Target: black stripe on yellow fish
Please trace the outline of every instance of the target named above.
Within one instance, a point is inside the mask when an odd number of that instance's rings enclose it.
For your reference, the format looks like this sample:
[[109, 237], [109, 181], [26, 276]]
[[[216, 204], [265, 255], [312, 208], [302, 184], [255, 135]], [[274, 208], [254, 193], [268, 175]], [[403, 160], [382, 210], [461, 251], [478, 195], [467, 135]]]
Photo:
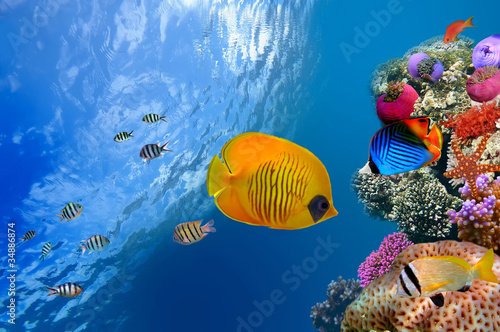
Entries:
[[21, 238], [19, 239], [22, 240], [24, 241], [22, 242], [33, 239], [36, 234], [36, 231], [31, 230], [29, 231]]
[[261, 220], [263, 225], [270, 226], [284, 225], [287, 219], [297, 203], [300, 202], [305, 194], [305, 189], [308, 182], [312, 176], [312, 171], [310, 165], [304, 161], [300, 164], [298, 156], [283, 151], [276, 160], [272, 160], [262, 163], [254, 174], [248, 179], [248, 191], [247, 195], [250, 202], [253, 214]]
[[181, 223], [174, 228], [173, 241], [185, 245], [193, 244], [201, 240], [206, 236], [208, 232], [216, 232], [215, 228], [211, 227], [214, 224], [212, 219], [203, 226], [201, 226], [202, 219], [197, 221]]

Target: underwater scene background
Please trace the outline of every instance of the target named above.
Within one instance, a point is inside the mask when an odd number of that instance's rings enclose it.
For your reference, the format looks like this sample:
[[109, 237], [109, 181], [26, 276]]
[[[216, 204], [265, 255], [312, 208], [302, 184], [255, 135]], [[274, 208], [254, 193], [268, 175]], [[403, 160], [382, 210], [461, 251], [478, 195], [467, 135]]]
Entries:
[[[0, 133], [2, 203], [0, 241], [0, 331], [314, 331], [310, 308], [327, 299], [326, 288], [333, 279], [358, 279], [357, 268], [387, 235], [402, 229], [395, 218], [383, 218], [359, 199], [352, 180], [367, 160], [371, 136], [383, 125], [376, 114], [375, 101], [383, 91], [374, 91], [392, 79], [402, 79], [401, 72], [380, 71], [373, 75], [377, 68], [422, 43], [431, 49], [441, 42], [449, 23], [474, 16], [474, 26], [461, 33], [460, 49], [467, 53], [478, 41], [499, 32], [497, 21], [498, 4], [490, 4], [491, 10], [470, 1], [417, 1], [405, 0], [341, 2], [337, 1], [134, 1], [0, 0], [0, 86], [2, 98]], [[283, 230], [247, 225], [224, 216], [206, 190], [207, 165], [229, 139], [252, 130], [287, 139], [311, 151], [325, 165], [331, 181], [333, 202], [339, 216], [301, 230]], [[200, 219], [213, 220], [216, 231], [192, 246], [182, 246], [172, 240], [175, 225]], [[47, 288], [68, 282], [78, 283], [84, 291], [75, 298], [47, 297]], [[100, 233], [111, 241], [105, 250], [81, 256], [80, 242]], [[168, 142], [172, 151], [145, 163], [139, 156], [142, 145]], [[16, 241], [32, 229], [37, 235], [15, 248], [15, 267], [9, 267], [9, 228], [14, 229]], [[57, 215], [70, 202], [81, 204], [84, 212], [77, 219], [60, 223]], [[166, 116], [167, 122], [145, 123], [140, 120], [149, 112]], [[116, 133], [134, 130], [133, 137], [122, 144], [112, 141]], [[442, 175], [438, 178], [458, 200], [460, 196]], [[40, 261], [43, 244], [52, 242], [51, 252]], [[447, 156], [449, 133], [445, 137], [442, 158]], [[449, 110], [431, 106], [434, 116]], [[456, 62], [444, 61], [445, 72]], [[15, 298], [15, 316], [8, 306]], [[9, 295], [14, 278], [15, 297]], [[323, 331], [339, 331], [339, 324]], [[457, 88], [448, 83], [449, 92]], [[416, 181], [427, 181], [424, 175]]]

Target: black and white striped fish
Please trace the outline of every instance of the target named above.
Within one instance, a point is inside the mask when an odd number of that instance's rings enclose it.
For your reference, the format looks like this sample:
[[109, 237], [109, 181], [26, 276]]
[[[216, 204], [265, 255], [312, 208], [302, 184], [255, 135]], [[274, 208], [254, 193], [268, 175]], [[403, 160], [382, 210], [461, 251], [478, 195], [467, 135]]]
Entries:
[[60, 222], [62, 222], [64, 218], [66, 221], [67, 222], [76, 218], [81, 215], [83, 208], [83, 206], [77, 203], [69, 203], [61, 210], [62, 214], [55, 214], [60, 217]]
[[51, 242], [46, 242], [48, 243], [45, 243], [42, 249], [41, 257], [39, 259], [43, 261], [44, 261], [44, 258], [48, 255], [52, 248]]
[[125, 132], [121, 132], [116, 135], [115, 134], [114, 141], [120, 143], [130, 139], [130, 137], [135, 137], [132, 135], [133, 131], [129, 132], [131, 133]]
[[110, 241], [105, 237], [101, 235], [95, 235], [84, 241], [86, 243], [83, 245], [78, 245], [78, 247], [82, 248], [82, 257], [86, 250], [89, 250], [89, 253], [96, 251], [101, 251], [107, 247], [109, 245]]
[[185, 245], [190, 245], [197, 242], [201, 240], [211, 232], [216, 232], [216, 230], [213, 226], [215, 221], [211, 220], [203, 226], [200, 225], [203, 220], [198, 220], [196, 221], [182, 223], [176, 226], [174, 230], [173, 241]]
[[83, 290], [83, 288], [77, 284], [72, 282], [68, 282], [63, 284], [52, 287], [54, 288], [49, 287], [45, 287], [52, 292], [46, 296], [48, 296], [57, 295], [55, 296], [66, 297], [74, 297], [80, 294]]
[[22, 243], [25, 241], [30, 240], [34, 238], [36, 234], [36, 231], [31, 230], [27, 232], [24, 236], [25, 237], [20, 238], [20, 240], [23, 240]]
[[143, 122], [148, 123], [153, 123], [162, 120], [166, 122], [168, 122], [165, 120], [166, 116], [161, 116], [157, 114], [150, 113], [150, 114], [145, 115], [142, 120]]
[[172, 152], [172, 150], [166, 149], [167, 144], [171, 141], [169, 141], [160, 147], [159, 143], [157, 144], [148, 144], [143, 147], [140, 152], [140, 157], [146, 160], [152, 160], [162, 155], [162, 151]]

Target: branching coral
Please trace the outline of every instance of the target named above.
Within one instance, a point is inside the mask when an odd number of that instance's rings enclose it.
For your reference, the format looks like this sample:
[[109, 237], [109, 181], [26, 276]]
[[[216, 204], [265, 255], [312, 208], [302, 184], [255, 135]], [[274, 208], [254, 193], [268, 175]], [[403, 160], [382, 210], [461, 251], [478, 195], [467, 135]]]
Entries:
[[417, 243], [440, 239], [455, 239], [451, 226], [446, 217], [446, 210], [458, 208], [461, 199], [448, 194], [444, 186], [428, 171], [429, 167], [406, 173], [401, 176], [390, 177], [372, 174], [355, 174], [353, 180], [353, 187], [358, 196], [359, 201], [365, 204], [365, 212], [372, 217], [378, 217], [398, 223], [399, 230], [406, 233], [411, 241]]
[[477, 200], [473, 199], [469, 186], [467, 184], [459, 190], [463, 199], [465, 200], [460, 211], [450, 210], [448, 214], [451, 223], [457, 223], [459, 231], [458, 237], [462, 240], [472, 242], [487, 248], [493, 248], [496, 253], [500, 253], [500, 198], [500, 183], [500, 176], [494, 181], [490, 182], [486, 175], [481, 175], [477, 177], [476, 184], [479, 196]]
[[388, 272], [393, 263], [394, 260], [400, 252], [413, 244], [413, 242], [407, 240], [407, 235], [403, 233], [394, 233], [385, 237], [378, 250], [372, 252], [360, 266], [358, 270], [358, 276], [361, 281], [361, 286], [365, 287], [380, 276]]
[[321, 303], [318, 303], [312, 308], [310, 317], [312, 318], [314, 327], [321, 332], [333, 332], [340, 331], [340, 326], [345, 309], [352, 301], [358, 297], [362, 290], [362, 288], [359, 281], [354, 279], [344, 280], [339, 276], [337, 281], [333, 281], [328, 285], [327, 294], [328, 300]]
[[500, 117], [500, 107], [497, 107], [495, 103], [491, 103], [489, 104], [483, 104], [480, 106], [474, 106], [466, 112], [452, 117], [447, 121], [442, 121], [441, 124], [447, 128], [454, 128], [455, 134], [457, 136], [463, 140], [470, 140], [489, 133], [493, 133], [497, 131], [496, 124]]
[[[414, 298], [408, 298], [397, 296], [397, 280], [404, 266], [417, 258], [437, 256], [457, 256], [467, 261], [474, 266], [486, 252], [486, 248], [467, 242], [445, 241], [438, 242], [418, 244], [411, 246], [399, 254], [389, 272], [374, 281], [364, 289], [359, 297], [347, 307], [341, 327], [342, 332], [395, 331], [440, 331], [485, 332], [500, 331], [500, 285], [480, 280], [474, 280], [468, 292], [444, 292], [444, 306], [438, 308], [428, 297]], [[500, 278], [500, 257], [495, 256], [493, 271]]]

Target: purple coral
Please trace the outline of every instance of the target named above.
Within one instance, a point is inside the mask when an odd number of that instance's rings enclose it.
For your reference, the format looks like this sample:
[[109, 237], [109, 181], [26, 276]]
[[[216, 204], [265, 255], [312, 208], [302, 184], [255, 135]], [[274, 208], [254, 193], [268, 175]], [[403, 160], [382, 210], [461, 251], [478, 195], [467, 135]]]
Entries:
[[362, 287], [366, 287], [372, 281], [389, 271], [390, 268], [394, 260], [399, 253], [408, 247], [414, 244], [414, 243], [408, 240], [405, 233], [396, 232], [385, 237], [378, 250], [372, 252], [360, 266], [358, 270], [358, 275], [361, 280]]
[[500, 34], [496, 34], [482, 40], [474, 47], [472, 55], [472, 61], [475, 68], [478, 68], [486, 66], [500, 66]]
[[437, 82], [443, 74], [444, 69], [442, 63], [438, 59], [430, 57], [430, 56], [424, 53], [416, 53], [410, 56], [408, 64], [408, 68], [410, 75], [414, 78], [418, 80], [422, 79], [426, 80], [430, 82]]

